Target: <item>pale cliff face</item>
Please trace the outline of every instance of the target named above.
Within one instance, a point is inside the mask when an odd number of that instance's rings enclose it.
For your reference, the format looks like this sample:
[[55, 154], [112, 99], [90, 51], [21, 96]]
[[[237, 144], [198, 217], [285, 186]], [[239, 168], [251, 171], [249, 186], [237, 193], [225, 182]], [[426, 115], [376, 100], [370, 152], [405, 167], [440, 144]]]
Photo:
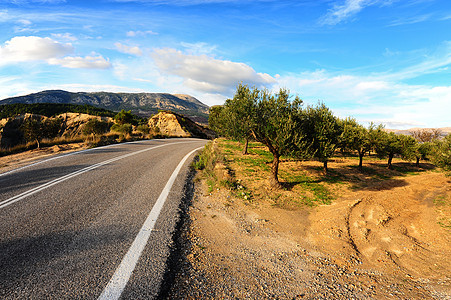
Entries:
[[150, 128], [164, 135], [178, 137], [189, 137], [192, 135], [188, 131], [184, 130], [177, 119], [177, 117], [173, 114], [161, 112], [149, 119], [148, 123]]

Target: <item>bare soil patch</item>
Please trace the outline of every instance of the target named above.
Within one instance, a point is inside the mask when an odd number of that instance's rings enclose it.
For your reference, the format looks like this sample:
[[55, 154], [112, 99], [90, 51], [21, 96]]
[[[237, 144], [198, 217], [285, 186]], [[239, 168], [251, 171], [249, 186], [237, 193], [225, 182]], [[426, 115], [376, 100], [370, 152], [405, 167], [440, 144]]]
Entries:
[[206, 179], [198, 181], [196, 194], [190, 212], [190, 221], [184, 237], [187, 244], [183, 264], [168, 298], [191, 299], [451, 299], [451, 266], [449, 258], [451, 254], [451, 179], [425, 163], [419, 170], [407, 162], [395, 161], [395, 171], [385, 170], [385, 161], [366, 160], [364, 173], [354, 167], [358, 160], [345, 158], [336, 158], [329, 164], [332, 174], [324, 176], [319, 162], [284, 161], [281, 166], [281, 177], [285, 188], [281, 190], [269, 190], [265, 182], [267, 158], [257, 146], [249, 157], [240, 157], [238, 145], [225, 146], [226, 164], [221, 168], [238, 180], [238, 188], [227, 188], [223, 185], [214, 185]]

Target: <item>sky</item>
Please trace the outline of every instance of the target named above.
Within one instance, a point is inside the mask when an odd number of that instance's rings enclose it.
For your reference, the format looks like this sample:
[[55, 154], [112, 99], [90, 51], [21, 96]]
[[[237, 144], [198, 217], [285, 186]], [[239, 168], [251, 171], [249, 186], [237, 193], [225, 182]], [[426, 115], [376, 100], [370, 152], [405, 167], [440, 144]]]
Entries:
[[288, 89], [293, 96], [298, 95], [308, 106], [322, 102], [340, 118], [353, 117], [366, 126], [370, 122], [385, 124], [386, 128], [401, 129], [417, 127], [451, 127], [451, 0], [172, 0], [112, 0], [90, 1], [50, 0], [0, 0], [0, 99], [51, 89], [60, 89], [75, 92], [107, 91], [112, 92], [156, 92], [190, 94], [209, 106], [223, 104], [227, 98], [232, 98], [239, 82], [276, 93], [281, 88]]

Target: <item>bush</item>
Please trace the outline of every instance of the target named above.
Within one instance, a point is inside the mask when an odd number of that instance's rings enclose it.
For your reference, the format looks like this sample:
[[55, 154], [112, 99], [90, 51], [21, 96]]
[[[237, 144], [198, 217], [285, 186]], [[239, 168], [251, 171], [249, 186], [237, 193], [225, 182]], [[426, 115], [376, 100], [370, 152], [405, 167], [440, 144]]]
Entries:
[[98, 120], [99, 119], [91, 119], [84, 125], [82, 130], [84, 134], [88, 135], [92, 134], [97, 135], [103, 134], [107, 132], [109, 128], [109, 124], [107, 122]]
[[150, 130], [149, 126], [144, 124], [142, 125], [140, 125], [136, 127], [136, 131], [140, 132], [144, 134], [149, 134]]
[[131, 134], [133, 128], [131, 124], [115, 124], [111, 127], [111, 131], [112, 131], [124, 134]]

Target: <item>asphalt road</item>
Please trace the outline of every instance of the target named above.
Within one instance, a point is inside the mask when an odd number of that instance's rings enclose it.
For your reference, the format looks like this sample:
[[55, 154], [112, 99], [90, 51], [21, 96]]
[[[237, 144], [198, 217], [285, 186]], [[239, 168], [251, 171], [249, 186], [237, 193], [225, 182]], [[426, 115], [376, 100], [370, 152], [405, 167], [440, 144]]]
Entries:
[[178, 217], [178, 208], [188, 173], [188, 167], [195, 154], [190, 152], [205, 145], [206, 141], [197, 139], [168, 139], [143, 141], [97, 148], [48, 160], [0, 175], [0, 299], [114, 299], [151, 299], [157, 297], [166, 266], [166, 260], [169, 253], [173, 230]]

